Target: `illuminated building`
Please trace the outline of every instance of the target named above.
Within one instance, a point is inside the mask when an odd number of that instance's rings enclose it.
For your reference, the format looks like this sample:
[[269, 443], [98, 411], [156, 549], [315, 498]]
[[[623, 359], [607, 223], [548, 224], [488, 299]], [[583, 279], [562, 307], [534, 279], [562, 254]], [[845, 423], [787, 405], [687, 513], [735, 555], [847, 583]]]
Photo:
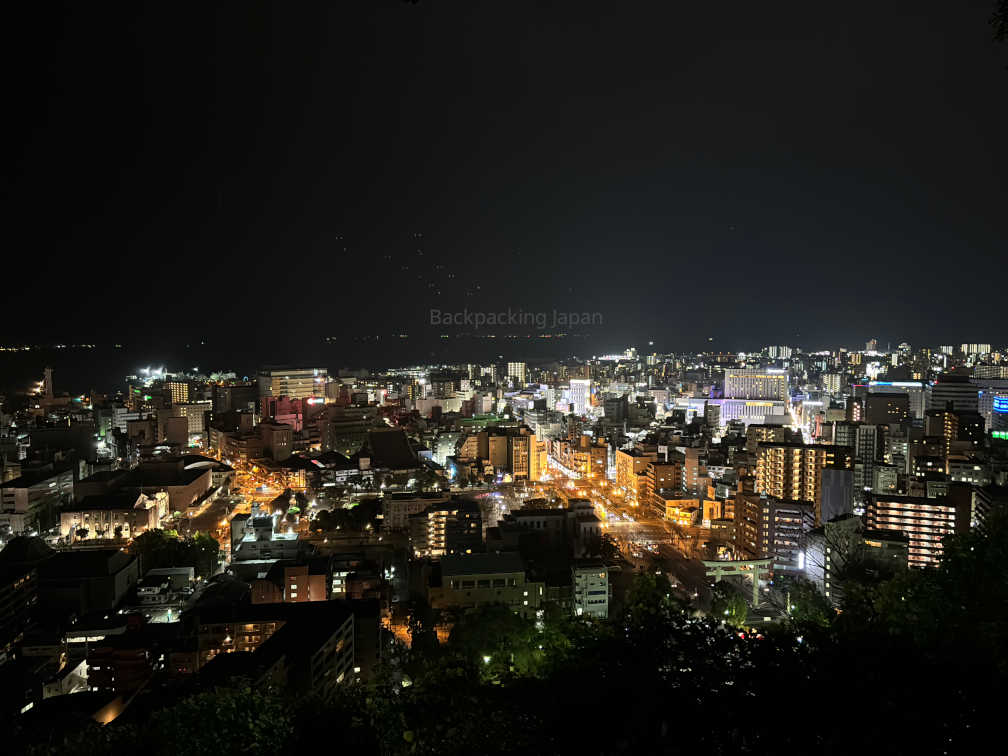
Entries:
[[682, 464], [679, 460], [668, 462], [655, 460], [649, 463], [646, 468], [646, 484], [645, 495], [642, 502], [658, 510], [660, 514], [665, 515], [664, 503], [659, 497], [660, 492], [673, 492], [677, 494], [683, 490], [683, 475]]
[[724, 382], [724, 398], [729, 399], [766, 399], [786, 402], [789, 398], [787, 372], [782, 370], [750, 368], [744, 369], [726, 370]]
[[847, 400], [845, 412], [845, 418], [847, 422], [861, 422], [864, 417], [864, 398], [857, 396], [849, 396]]
[[173, 416], [182, 417], [187, 418], [187, 428], [189, 436], [199, 435], [204, 433], [206, 428], [206, 416], [208, 412], [211, 412], [212, 404], [209, 400], [201, 400], [203, 401], [173, 403], [171, 410]]
[[980, 390], [978, 396], [978, 411], [986, 423], [986, 427], [992, 431], [1008, 430], [1008, 387], [1003, 388], [985, 388]]
[[522, 387], [526, 385], [526, 362], [509, 362], [507, 365], [507, 376], [513, 380], [516, 386]]
[[467, 501], [450, 501], [431, 505], [422, 512], [409, 516], [408, 521], [411, 547], [416, 558], [440, 558], [448, 555], [473, 553], [480, 550], [483, 542], [482, 516], [479, 508], [475, 503]]
[[856, 504], [862, 506], [865, 501], [865, 492], [872, 489], [874, 478], [874, 472], [875, 466], [882, 456], [884, 426], [860, 424], [855, 427], [854, 448], [854, 495]]
[[[240, 561], [270, 559], [293, 559], [297, 556], [299, 548], [298, 534], [289, 527], [281, 531], [280, 515], [267, 513], [257, 505], [253, 505], [252, 515], [244, 519], [241, 537], [233, 543], [233, 561]], [[237, 534], [233, 532], [233, 538]]]
[[795, 432], [788, 426], [775, 424], [753, 423], [746, 427], [746, 448], [751, 451], [755, 451], [759, 443], [768, 442], [792, 442], [801, 438], [795, 439]]
[[617, 449], [615, 453], [615, 484], [624, 490], [627, 503], [636, 504], [643, 498], [647, 477], [646, 473], [648, 465], [657, 461], [657, 453], [644, 452], [638, 449], [634, 448], [627, 450]]
[[843, 376], [838, 373], [827, 373], [822, 376], [824, 390], [832, 394], [839, 394], [844, 386], [843, 381]]
[[305, 398], [317, 396], [324, 397], [328, 373], [327, 368], [298, 368], [278, 366], [271, 366], [260, 369], [257, 378], [260, 397], [283, 396], [293, 399]]
[[945, 498], [932, 498], [876, 494], [870, 497], [865, 516], [866, 528], [873, 530], [896, 530], [906, 535], [909, 541], [909, 565], [916, 567], [934, 566], [939, 562], [943, 553], [942, 539], [949, 535], [966, 533], [970, 526], [972, 503], [971, 486], [952, 486]]
[[169, 398], [172, 404], [179, 404], [189, 402], [189, 384], [187, 381], [175, 380], [166, 380], [164, 383], [164, 391]]
[[74, 474], [71, 468], [57, 471], [49, 470], [29, 471], [0, 485], [0, 510], [3, 514], [13, 533], [27, 533], [33, 530], [44, 530], [56, 523], [56, 510], [63, 501], [72, 501], [74, 496]]
[[961, 344], [961, 352], [967, 356], [973, 356], [989, 354], [991, 351], [991, 344], [975, 343], [969, 344]]
[[78, 504], [62, 507], [60, 514], [60, 537], [72, 542], [96, 539], [131, 539], [146, 531], [157, 528], [169, 511], [169, 498], [167, 492], [160, 492], [149, 497], [136, 489], [97, 495], [84, 496]]
[[797, 443], [766, 442], [758, 445], [755, 481], [755, 492], [780, 500], [814, 503], [815, 523], [821, 522], [821, 510], [822, 470], [828, 466], [845, 468], [851, 466], [850, 449], [830, 445], [808, 445]]
[[571, 570], [574, 616], [585, 616], [603, 619], [607, 618], [610, 591], [607, 566], [600, 560], [582, 560], [574, 563]]
[[957, 414], [951, 411], [942, 409], [933, 409], [926, 412], [925, 425], [925, 436], [930, 437], [940, 438], [942, 442], [942, 456], [947, 460], [951, 453], [953, 443], [958, 440], [959, 430], [959, 419]]
[[591, 404], [591, 380], [574, 378], [570, 380], [570, 401], [573, 406], [573, 413], [577, 415], [582, 415], [586, 414]]

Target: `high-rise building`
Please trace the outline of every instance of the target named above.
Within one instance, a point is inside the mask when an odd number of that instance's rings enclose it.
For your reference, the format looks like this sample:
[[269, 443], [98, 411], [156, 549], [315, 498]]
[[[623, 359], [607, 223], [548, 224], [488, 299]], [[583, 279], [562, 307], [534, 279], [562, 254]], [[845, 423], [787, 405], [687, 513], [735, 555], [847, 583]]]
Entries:
[[173, 405], [187, 403], [189, 400], [189, 383], [184, 380], [166, 380], [164, 384], [164, 391]]
[[643, 452], [638, 449], [634, 448], [627, 450], [616, 450], [614, 463], [615, 467], [615, 479], [616, 485], [624, 489], [626, 502], [635, 505], [641, 502], [646, 497], [647, 485], [647, 469], [649, 464], [657, 461], [657, 452]]
[[769, 558], [773, 560], [772, 566], [775, 574], [796, 573], [804, 569], [804, 556], [806, 535], [815, 525], [815, 504], [798, 501], [785, 501], [770, 497], [764, 497], [760, 500], [762, 511], [758, 526], [759, 536], [758, 540], [759, 558]]
[[824, 390], [832, 394], [839, 394], [843, 386], [843, 376], [838, 373], [825, 373], [822, 377]]
[[972, 503], [971, 485], [954, 484], [944, 498], [875, 494], [870, 497], [865, 516], [865, 527], [874, 530], [895, 530], [904, 533], [909, 540], [909, 564], [913, 567], [924, 567], [936, 565], [941, 559], [943, 552], [943, 540], [946, 536], [965, 533], [970, 527]]
[[992, 405], [991, 418], [989, 427], [991, 431], [999, 432], [1008, 431], [1008, 395], [996, 397], [992, 400]]
[[805, 563], [805, 575], [825, 596], [835, 608], [842, 606], [845, 594], [844, 568], [852, 561], [884, 575], [906, 569], [908, 565], [908, 540], [903, 533], [892, 530], [866, 530], [860, 517], [848, 514], [829, 520], [808, 534]]
[[928, 399], [928, 409], [950, 409], [954, 412], [974, 413], [978, 412], [978, 387], [971, 382], [968, 375], [956, 373], [946, 373], [939, 376], [937, 382], [931, 386]]
[[910, 416], [910, 399], [907, 394], [897, 393], [869, 393], [865, 398], [865, 422], [873, 424], [901, 423]]
[[973, 343], [970, 344], [962, 344], [961, 349], [962, 353], [967, 356], [972, 356], [989, 354], [991, 351], [991, 344]]
[[852, 469], [841, 467], [825, 467], [822, 471], [820, 480], [819, 495], [820, 519], [825, 522], [838, 516], [853, 513], [854, 495], [854, 477]]
[[906, 395], [908, 400], [909, 412], [912, 417], [919, 419], [923, 418], [926, 407], [926, 399], [925, 384], [920, 381], [880, 381], [874, 380], [868, 382], [869, 395], [884, 394]]
[[815, 504], [814, 510], [816, 523], [821, 522], [821, 508], [822, 470], [827, 466], [849, 468], [852, 464], [849, 449], [832, 445], [810, 445], [794, 443], [765, 442], [758, 445], [755, 484], [755, 492], [781, 500], [811, 502]]
[[591, 379], [583, 379], [575, 378], [570, 380], [570, 397], [574, 414], [578, 415], [582, 415], [586, 414], [591, 402]]
[[260, 397], [275, 396], [285, 396], [292, 399], [297, 399], [315, 397], [324, 397], [328, 373], [327, 368], [298, 368], [278, 366], [269, 366], [260, 369], [257, 378]]
[[786, 371], [772, 368], [765, 369], [759, 368], [725, 370], [724, 397], [736, 399], [757, 399], [785, 401], [789, 400], [788, 383], [788, 376]]
[[507, 365], [507, 371], [508, 377], [512, 379], [517, 386], [524, 387], [526, 384], [526, 369], [527, 367], [525, 362], [509, 362]]
[[974, 367], [973, 372], [974, 379], [1008, 379], [1008, 365], [1000, 364], [1002, 365], [978, 365]]
[[926, 412], [925, 425], [925, 436], [940, 438], [942, 442], [943, 455], [946, 461], [951, 454], [952, 444], [959, 439], [959, 418], [957, 413], [942, 409], [933, 409]]
[[867, 492], [871, 490], [874, 482], [874, 470], [876, 463], [882, 458], [883, 439], [882, 430], [884, 426], [864, 424], [860, 424], [855, 427], [854, 450], [854, 496], [856, 505], [861, 506], [865, 503]]
[[432, 505], [423, 511], [409, 517], [410, 542], [414, 553], [418, 558], [439, 558], [443, 556], [455, 554], [470, 554], [478, 551], [482, 543], [482, 518], [480, 509], [475, 503], [464, 501], [452, 501]]

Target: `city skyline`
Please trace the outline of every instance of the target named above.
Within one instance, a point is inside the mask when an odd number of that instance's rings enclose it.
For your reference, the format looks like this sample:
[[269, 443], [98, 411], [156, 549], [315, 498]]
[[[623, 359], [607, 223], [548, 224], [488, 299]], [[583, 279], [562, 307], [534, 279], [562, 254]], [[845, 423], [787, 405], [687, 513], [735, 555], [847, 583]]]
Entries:
[[1008, 258], [1008, 0], [841, 4], [410, 0], [162, 4], [20, 3], [6, 13], [7, 241], [0, 292], [6, 316], [0, 338], [0, 730], [11, 754], [421, 755], [643, 754], [970, 754], [999, 743], [1008, 683], [1008, 328], [1000, 275]]

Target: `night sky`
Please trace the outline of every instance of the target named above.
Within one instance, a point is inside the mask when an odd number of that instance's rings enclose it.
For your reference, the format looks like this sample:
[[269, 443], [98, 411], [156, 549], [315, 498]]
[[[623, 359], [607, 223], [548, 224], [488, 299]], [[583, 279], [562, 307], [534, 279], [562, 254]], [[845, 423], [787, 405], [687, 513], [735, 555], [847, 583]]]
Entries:
[[[72, 3], [25, 9], [5, 23], [8, 143], [7, 187], [6, 341], [95, 341], [137, 344], [246, 344], [269, 357], [306, 355], [332, 335], [351, 360], [362, 336], [403, 333], [443, 354], [427, 309], [596, 311], [605, 319], [574, 352], [648, 344], [671, 350], [714, 345], [730, 350], [779, 343], [821, 347], [891, 342], [1005, 341], [1002, 274], [1008, 253], [1008, 46], [992, 42], [992, 0], [945, 2], [764, 3], [368, 2], [321, 5], [234, 3], [220, 5]], [[406, 347], [386, 339], [382, 353]], [[521, 353], [521, 342], [494, 351]]]

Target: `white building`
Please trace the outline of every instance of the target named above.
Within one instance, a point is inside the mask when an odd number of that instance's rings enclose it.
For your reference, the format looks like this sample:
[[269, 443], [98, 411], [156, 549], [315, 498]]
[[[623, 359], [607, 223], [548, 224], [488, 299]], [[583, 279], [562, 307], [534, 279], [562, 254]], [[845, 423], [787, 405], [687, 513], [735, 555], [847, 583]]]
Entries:
[[261, 510], [257, 505], [253, 507], [251, 516], [244, 520], [242, 536], [235, 542], [233, 538], [233, 561], [240, 561], [270, 559], [292, 559], [297, 557], [299, 546], [298, 535], [289, 525], [285, 530], [279, 521], [280, 516], [276, 514], [271, 515]]
[[601, 560], [582, 560], [575, 563], [572, 569], [572, 583], [574, 612], [576, 616], [587, 616], [599, 618], [607, 618], [610, 591], [607, 566]]
[[273, 366], [260, 369], [257, 378], [260, 397], [275, 396], [285, 396], [292, 399], [307, 398], [325, 395], [325, 386], [328, 379], [328, 372], [326, 368], [298, 368]]
[[573, 407], [574, 414], [581, 415], [586, 414], [591, 403], [591, 379], [570, 379], [570, 400]]

